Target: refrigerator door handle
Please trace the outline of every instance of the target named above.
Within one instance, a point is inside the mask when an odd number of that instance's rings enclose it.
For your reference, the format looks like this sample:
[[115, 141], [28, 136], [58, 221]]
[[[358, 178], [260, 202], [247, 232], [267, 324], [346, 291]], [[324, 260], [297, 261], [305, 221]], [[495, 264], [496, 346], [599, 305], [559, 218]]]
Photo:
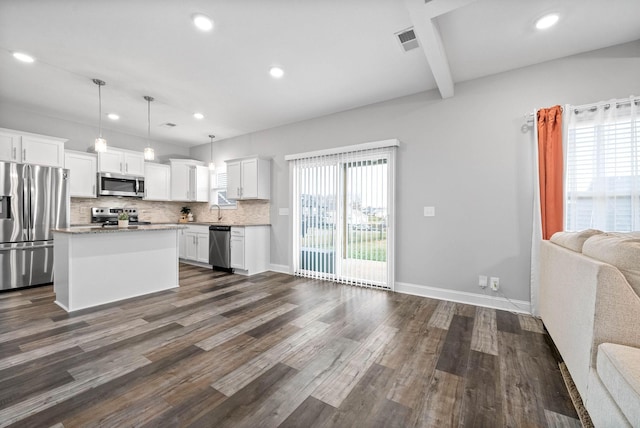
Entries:
[[28, 186], [29, 204], [28, 210], [29, 214], [29, 221], [28, 225], [29, 231], [29, 239], [32, 240], [34, 239], [34, 227], [35, 229], [34, 220], [34, 212], [33, 193], [34, 189], [33, 188], [35, 182], [34, 177], [34, 170], [32, 166], [27, 166], [29, 172], [28, 177], [29, 177], [27, 185]]
[[26, 239], [29, 240], [31, 239], [30, 225], [31, 223], [31, 208], [30, 204], [31, 200], [30, 177], [31, 171], [29, 165], [25, 165], [23, 171], [23, 207], [22, 220], [23, 224], [22, 227], [27, 233]]

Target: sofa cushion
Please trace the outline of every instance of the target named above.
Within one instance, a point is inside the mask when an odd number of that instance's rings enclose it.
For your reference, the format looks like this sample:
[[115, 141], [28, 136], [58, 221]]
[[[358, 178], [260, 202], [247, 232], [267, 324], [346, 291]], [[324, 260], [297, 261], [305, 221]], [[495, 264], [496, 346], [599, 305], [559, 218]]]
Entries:
[[554, 233], [550, 239], [550, 241], [556, 244], [571, 250], [577, 252], [581, 253], [583, 249], [583, 245], [586, 240], [591, 237], [598, 234], [602, 234], [603, 232], [598, 230], [592, 229], [587, 229], [587, 230], [576, 232], [565, 232], [563, 231]]
[[593, 236], [585, 241], [582, 251], [584, 255], [607, 263], [619, 269], [636, 293], [640, 296], [640, 235], [637, 233], [605, 233]]
[[604, 343], [598, 346], [597, 361], [597, 369], [598, 375], [605, 386], [609, 393], [632, 426], [640, 426], [640, 348], [636, 348], [609, 343]]

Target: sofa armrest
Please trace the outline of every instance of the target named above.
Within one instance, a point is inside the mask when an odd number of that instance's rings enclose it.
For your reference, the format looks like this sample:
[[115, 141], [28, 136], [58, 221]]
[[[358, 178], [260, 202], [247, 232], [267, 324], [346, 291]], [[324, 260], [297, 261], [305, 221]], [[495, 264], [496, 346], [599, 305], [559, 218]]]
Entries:
[[597, 283], [599, 270], [604, 265], [575, 252], [548, 241], [542, 241], [540, 248], [540, 291], [539, 296], [540, 312], [543, 322], [567, 366], [580, 394], [586, 397], [591, 351], [593, 341]]

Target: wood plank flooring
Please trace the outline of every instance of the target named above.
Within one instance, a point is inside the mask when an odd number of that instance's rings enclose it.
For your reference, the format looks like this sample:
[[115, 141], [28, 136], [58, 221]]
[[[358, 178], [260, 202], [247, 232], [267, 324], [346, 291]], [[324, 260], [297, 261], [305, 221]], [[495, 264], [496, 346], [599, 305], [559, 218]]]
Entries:
[[532, 427], [579, 426], [579, 422], [538, 319], [474, 306], [309, 280], [271, 272], [246, 278], [187, 265], [180, 265], [180, 288], [68, 314], [55, 305], [52, 286], [0, 293], [0, 427], [180, 427]]

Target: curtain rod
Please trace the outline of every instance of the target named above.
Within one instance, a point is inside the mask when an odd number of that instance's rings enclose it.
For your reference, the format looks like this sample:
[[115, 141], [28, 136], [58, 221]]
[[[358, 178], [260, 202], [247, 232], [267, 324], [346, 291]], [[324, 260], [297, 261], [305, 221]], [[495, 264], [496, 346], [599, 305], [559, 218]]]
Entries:
[[[640, 97], [633, 96], [632, 94], [629, 98], [617, 99], [616, 100], [604, 101], [576, 106], [568, 105], [568, 107], [578, 113], [587, 110], [595, 109], [600, 106], [604, 106], [606, 108], [610, 108], [611, 103], [617, 105], [615, 106], [620, 106], [629, 104], [633, 101], [635, 105], [640, 105]], [[524, 117], [527, 122], [532, 121], [535, 115], [539, 109], [535, 109], [534, 112], [524, 114]]]
[[585, 111], [595, 111], [599, 107], [603, 107], [606, 109], [610, 108], [611, 104], [615, 104], [617, 108], [624, 105], [630, 105], [632, 102], [636, 105], [640, 105], [640, 97], [636, 97], [632, 95], [629, 98], [612, 100], [608, 101], [601, 101], [597, 103], [593, 103], [577, 106], [569, 106], [576, 114]]

